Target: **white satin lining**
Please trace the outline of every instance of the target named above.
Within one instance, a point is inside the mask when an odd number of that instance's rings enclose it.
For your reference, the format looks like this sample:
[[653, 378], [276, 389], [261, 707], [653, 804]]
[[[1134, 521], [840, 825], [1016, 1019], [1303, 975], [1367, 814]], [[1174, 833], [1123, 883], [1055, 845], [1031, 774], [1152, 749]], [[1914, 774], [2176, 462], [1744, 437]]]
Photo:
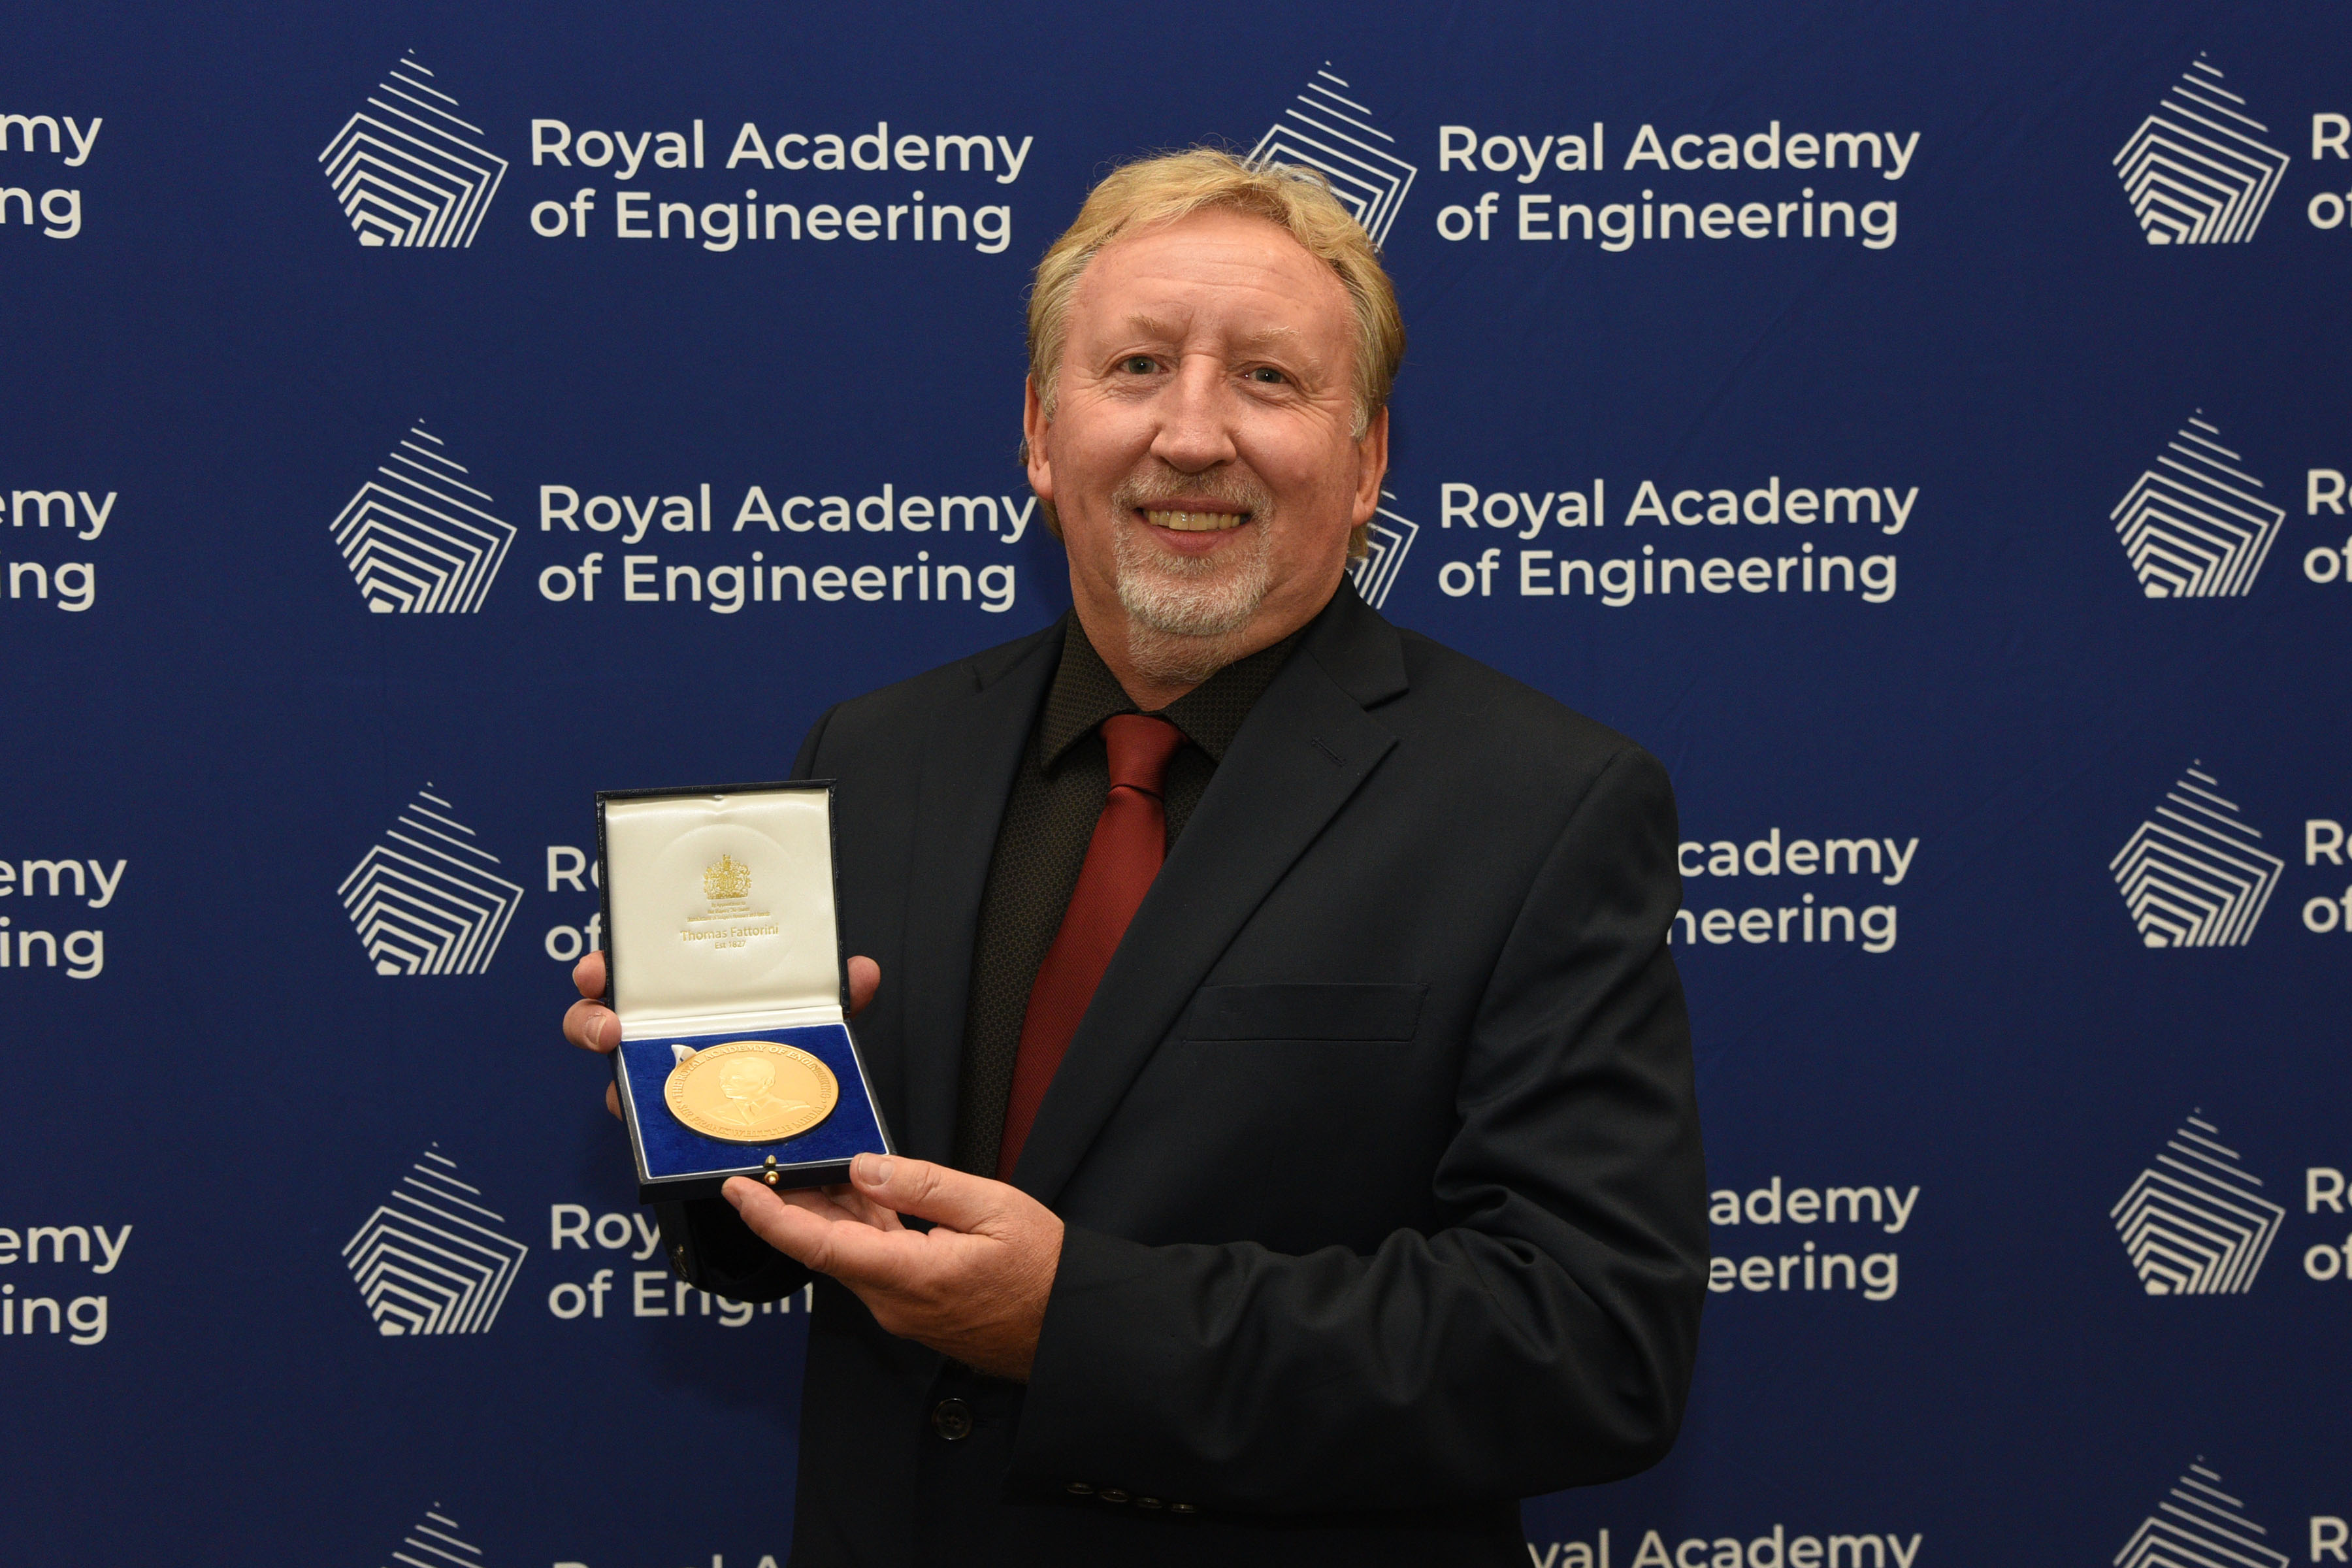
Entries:
[[[625, 1041], [671, 1035], [700, 1035], [842, 1021], [828, 792], [798, 789], [730, 795], [693, 795], [605, 803], [604, 873], [610, 907], [614, 1002]], [[748, 889], [740, 899], [714, 898], [705, 875], [723, 858], [749, 872]]]

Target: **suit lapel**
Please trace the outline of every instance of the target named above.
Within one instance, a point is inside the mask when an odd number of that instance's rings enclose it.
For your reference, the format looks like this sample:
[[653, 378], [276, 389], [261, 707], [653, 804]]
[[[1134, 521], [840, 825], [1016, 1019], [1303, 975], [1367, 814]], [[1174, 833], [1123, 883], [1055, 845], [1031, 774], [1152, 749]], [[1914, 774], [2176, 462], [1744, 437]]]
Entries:
[[1016, 1184], [1050, 1205], [1143, 1067], [1240, 929], [1396, 742], [1363, 705], [1404, 689], [1402, 663], [1394, 631], [1344, 585], [1334, 602], [1251, 712], [1128, 930], [1047, 1092], [1013, 1176]]
[[1043, 693], [1056, 666], [1062, 634], [1059, 621], [1047, 631], [1003, 651], [1002, 661], [974, 659], [972, 688], [944, 705], [924, 739], [901, 952], [904, 1031], [901, 1047], [906, 1110], [900, 1147], [913, 1157], [943, 1163], [952, 1158], [971, 967], [984, 887], [1002, 819]]

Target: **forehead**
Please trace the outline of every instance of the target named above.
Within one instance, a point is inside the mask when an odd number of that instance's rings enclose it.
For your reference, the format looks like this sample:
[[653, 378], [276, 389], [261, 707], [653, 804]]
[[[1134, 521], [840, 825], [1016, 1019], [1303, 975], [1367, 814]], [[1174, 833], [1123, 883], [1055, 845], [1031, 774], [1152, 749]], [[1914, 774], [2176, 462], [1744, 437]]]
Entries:
[[1352, 338], [1353, 318], [1346, 290], [1329, 266], [1305, 248], [1286, 229], [1265, 218], [1228, 209], [1210, 209], [1122, 237], [1103, 249], [1087, 267], [1072, 300], [1072, 340], [1123, 333], [1144, 324], [1192, 335], [1275, 331], [1294, 335], [1320, 348], [1342, 347]]

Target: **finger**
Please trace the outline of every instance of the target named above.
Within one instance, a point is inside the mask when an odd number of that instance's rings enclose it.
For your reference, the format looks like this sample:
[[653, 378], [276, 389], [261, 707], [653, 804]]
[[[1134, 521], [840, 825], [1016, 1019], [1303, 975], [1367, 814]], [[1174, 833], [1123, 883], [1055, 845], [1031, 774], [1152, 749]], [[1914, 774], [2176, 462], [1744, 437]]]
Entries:
[[[731, 1178], [722, 1185], [722, 1197], [734, 1207], [753, 1233], [772, 1246], [804, 1263], [809, 1262], [809, 1237], [814, 1233], [805, 1231], [792, 1216], [803, 1214], [808, 1225], [823, 1226], [827, 1223], [787, 1203], [782, 1195], [748, 1178]], [[786, 1245], [789, 1237], [797, 1245]]]
[[843, 1189], [798, 1188], [775, 1190], [775, 1195], [786, 1205], [802, 1209], [831, 1223], [871, 1224], [868, 1216], [871, 1206]]
[[854, 1017], [864, 1010], [873, 1000], [880, 982], [879, 965], [869, 958], [860, 955], [849, 958], [846, 964], [850, 995], [850, 1015]]
[[783, 1202], [829, 1220], [866, 1225], [879, 1230], [903, 1230], [905, 1226], [897, 1214], [877, 1205], [848, 1184], [815, 1188], [779, 1189], [775, 1193]]
[[1007, 1184], [928, 1162], [896, 1156], [860, 1153], [852, 1163], [852, 1184], [859, 1193], [887, 1210], [919, 1216], [965, 1233], [995, 1234], [1024, 1209], [1041, 1208], [1032, 1197]]
[[[829, 1223], [876, 1225], [877, 1215], [887, 1214], [847, 1187], [769, 1189], [754, 1179], [735, 1176], [726, 1185], [738, 1182], [745, 1184], [747, 1194], [722, 1193], [741, 1211], [741, 1203], [737, 1199], [757, 1193], [770, 1193], [785, 1205], [803, 1210]], [[898, 1224], [896, 1215], [887, 1216], [894, 1226]]]
[[622, 1118], [616, 1083], [607, 1083], [604, 1101], [607, 1111], [616, 1119]]
[[908, 1232], [886, 1233], [853, 1220], [826, 1218], [748, 1179], [737, 1178], [727, 1183], [721, 1194], [735, 1205], [750, 1228], [770, 1246], [816, 1270], [855, 1284], [895, 1285], [913, 1274], [915, 1260], [905, 1254], [910, 1244], [919, 1244], [922, 1238]]
[[592, 999], [603, 997], [607, 988], [607, 971], [605, 955], [601, 950], [586, 953], [574, 966], [572, 979], [582, 996]]
[[906, 1229], [904, 1224], [897, 1212], [877, 1202], [849, 1184], [824, 1189], [833, 1201], [877, 1229], [889, 1231]]
[[583, 1000], [573, 1004], [564, 1016], [563, 1031], [565, 1037], [576, 1045], [601, 1053], [608, 1053], [617, 1046], [620, 1036], [617, 1017], [610, 1009], [596, 1002]]

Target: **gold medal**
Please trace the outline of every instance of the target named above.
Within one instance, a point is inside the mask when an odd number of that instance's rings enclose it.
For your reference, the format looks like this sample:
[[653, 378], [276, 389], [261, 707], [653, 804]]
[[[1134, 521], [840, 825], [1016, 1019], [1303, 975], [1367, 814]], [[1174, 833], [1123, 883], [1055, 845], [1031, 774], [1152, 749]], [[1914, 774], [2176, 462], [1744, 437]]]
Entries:
[[690, 1129], [727, 1142], [771, 1143], [793, 1137], [824, 1121], [839, 1101], [839, 1085], [834, 1073], [819, 1058], [799, 1048], [767, 1040], [738, 1040], [683, 1055], [666, 1081], [665, 1099], [674, 1117]]

